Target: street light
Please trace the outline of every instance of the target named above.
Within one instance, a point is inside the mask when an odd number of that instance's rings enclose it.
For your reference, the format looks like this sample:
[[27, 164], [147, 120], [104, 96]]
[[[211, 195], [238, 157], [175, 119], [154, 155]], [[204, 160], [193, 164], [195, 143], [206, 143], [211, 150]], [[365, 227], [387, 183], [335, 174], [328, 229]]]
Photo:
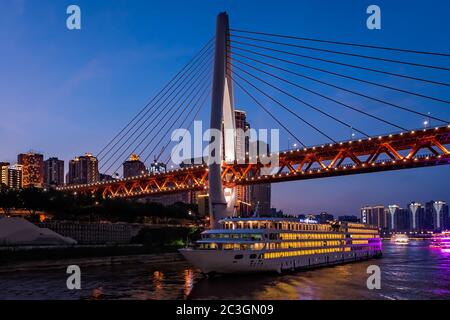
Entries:
[[428, 128], [430, 124], [430, 120], [429, 115], [430, 117], [430, 112], [427, 113], [428, 117], [426, 118], [425, 119], [423, 123], [424, 127], [424, 128]]

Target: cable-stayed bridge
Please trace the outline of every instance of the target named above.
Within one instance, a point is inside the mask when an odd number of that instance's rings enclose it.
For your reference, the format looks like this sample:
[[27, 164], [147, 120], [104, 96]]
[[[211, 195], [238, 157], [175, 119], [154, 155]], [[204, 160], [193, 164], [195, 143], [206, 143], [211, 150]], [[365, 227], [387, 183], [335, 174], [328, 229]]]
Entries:
[[[100, 193], [105, 197], [136, 197], [197, 190], [209, 190], [213, 219], [226, 215], [233, 203], [233, 187], [242, 185], [300, 180], [450, 164], [450, 125], [443, 115], [448, 114], [450, 102], [445, 96], [450, 92], [450, 54], [327, 40], [229, 28], [228, 15], [221, 13], [217, 19], [216, 34], [200, 50], [97, 155], [101, 172], [119, 173], [124, 161], [134, 154], [139, 154], [145, 163], [153, 157], [155, 162], [170, 163], [171, 132], [178, 128], [190, 128], [206, 105], [211, 104], [210, 128], [222, 131], [225, 137], [227, 129], [235, 129], [234, 112], [235, 100], [245, 99], [295, 143], [286, 150], [279, 152], [272, 150], [267, 156], [276, 155], [279, 161], [277, 167], [268, 173], [262, 170], [268, 166], [259, 156], [237, 155], [235, 148], [226, 145], [221, 151], [221, 163], [200, 164], [108, 181], [61, 187], [60, 190], [85, 193]], [[323, 142], [311, 145], [304, 136], [306, 132], [310, 135], [323, 138]], [[349, 139], [341, 139], [332, 134], [340, 130], [351, 133]], [[383, 134], [373, 132], [375, 127], [383, 129]], [[224, 191], [228, 192], [232, 195], [225, 198]]]

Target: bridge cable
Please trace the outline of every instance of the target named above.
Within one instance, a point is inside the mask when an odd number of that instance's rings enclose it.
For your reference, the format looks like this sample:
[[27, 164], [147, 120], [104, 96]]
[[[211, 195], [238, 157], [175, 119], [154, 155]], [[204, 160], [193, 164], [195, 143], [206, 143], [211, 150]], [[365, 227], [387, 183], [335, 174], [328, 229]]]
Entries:
[[[204, 56], [206, 53], [210, 52], [213, 46], [212, 39], [208, 43], [209, 45], [205, 51], [205, 47], [198, 53], [191, 60], [164, 88], [168, 87], [168, 85], [172, 82], [170, 86], [163, 95], [158, 98], [156, 102], [155, 99], [158, 95], [151, 100], [154, 101], [151, 107], [149, 109], [148, 106], [153, 102], [149, 102], [146, 107], [139, 112], [133, 119], [129, 124], [131, 124], [136, 117], [140, 114], [142, 114], [138, 121], [134, 123], [120, 139], [100, 158], [98, 154], [99, 161], [106, 157], [117, 145], [119, 143], [138, 125], [152, 109], [165, 97], [167, 98], [167, 93], [172, 90], [172, 94], [174, 91], [171, 89], [180, 81], [184, 78], [186, 78], [186, 74], [198, 63], [200, 58]], [[122, 132], [129, 126], [128, 124], [120, 131]], [[105, 149], [116, 139], [112, 139], [108, 145]], [[141, 128], [136, 129], [132, 135], [138, 130]], [[175, 89], [179, 88], [179, 84]], [[177, 77], [182, 72], [181, 76]], [[144, 114], [141, 113], [146, 110]], [[120, 135], [119, 133], [116, 137]]]
[[[177, 86], [169, 95], [165, 97], [163, 101], [151, 115], [145, 119], [145, 121], [136, 129], [134, 131], [128, 139], [122, 143], [122, 144], [108, 159], [101, 167], [100, 169], [104, 167], [123, 147], [138, 131], [140, 131], [133, 141], [125, 150], [120, 156], [121, 158], [125, 152], [129, 149], [130, 145], [133, 145], [157, 119], [157, 116], [160, 111], [162, 107], [167, 108], [180, 94], [184, 90], [188, 84], [192, 82], [195, 76], [199, 74], [199, 70], [203, 70], [202, 69], [209, 64], [204, 62], [206, 55], [202, 60], [202, 66], [200, 67], [196, 66], [194, 70], [189, 71], [189, 73], [185, 79], [183, 80], [184, 82], [177, 85]], [[141, 128], [151, 119], [152, 119], [142, 131]], [[118, 161], [117, 157], [114, 163]], [[180, 98], [175, 102], [178, 103]], [[169, 102], [166, 101], [170, 98]], [[186, 82], [185, 80], [188, 78]], [[211, 61], [211, 59], [208, 60]]]
[[[312, 47], [281, 42], [242, 36], [231, 34], [231, 37], [244, 39], [279, 45], [309, 50], [329, 53], [362, 58], [373, 60], [388, 62], [419, 67], [440, 70], [446, 71], [450, 71], [450, 68], [439, 66], [428, 65], [407, 61], [396, 60], [379, 57], [370, 56], [353, 53], [332, 50]], [[387, 73], [394, 76], [403, 77], [415, 80], [429, 82], [434, 84], [438, 84], [446, 86], [450, 86], [448, 83], [443, 83], [425, 79], [412, 77], [405, 75], [395, 73], [391, 73], [386, 71], [374, 69], [367, 68], [355, 65], [348, 64], [342, 63], [346, 66], [354, 68], [360, 68], [371, 71], [376, 72]], [[249, 45], [245, 42], [239, 42], [235, 40], [231, 40], [233, 42]], [[314, 57], [310, 57], [313, 59]], [[329, 62], [328, 60], [325, 61]]]
[[270, 116], [282, 127], [298, 142], [304, 147], [308, 147], [298, 138], [281, 122], [266, 108], [247, 90], [235, 79], [230, 75], [229, 75], [235, 84], [244, 92], [261, 108]]
[[359, 47], [384, 50], [389, 51], [395, 51], [399, 52], [419, 54], [428, 55], [433, 55], [437, 56], [450, 57], [450, 53], [443, 53], [427, 51], [422, 51], [407, 49], [379, 46], [353, 43], [327, 40], [302, 37], [285, 35], [270, 33], [250, 31], [246, 30], [238, 29], [231, 29], [230, 27], [230, 31], [251, 34], [262, 35], [274, 37], [279, 37], [283, 38], [300, 40], [307, 41], [322, 43], [327, 43], [341, 45]]
[[[189, 80], [177, 94], [172, 98], [170, 102], [166, 104], [162, 111], [167, 108], [167, 110], [159, 120], [156, 115], [152, 122], [147, 125], [143, 130], [126, 148], [116, 159], [111, 165], [108, 169], [109, 171], [113, 165], [119, 161], [123, 161], [124, 156], [133, 145], [135, 145], [134, 149], [131, 152], [131, 154], [135, 152], [158, 127], [161, 122], [169, 115], [169, 117], [164, 125], [160, 130], [162, 130], [167, 123], [171, 117], [169, 114], [173, 110], [172, 115], [181, 108], [181, 107], [195, 90], [197, 89], [200, 84], [206, 77], [205, 72], [209, 70], [208, 67], [213, 59], [209, 59], [209, 63], [205, 63], [201, 69], [199, 69], [203, 71], [198, 71], [194, 80]], [[147, 132], [149, 128], [156, 120], [156, 124]], [[142, 137], [146, 132], [146, 135], [136, 144], [137, 140]], [[202, 75], [204, 76], [199, 82], [199, 80]], [[120, 169], [121, 164], [120, 162], [118, 169]], [[172, 103], [175, 98], [177, 98], [175, 102]], [[187, 89], [184, 88], [189, 84]], [[190, 91], [189, 95], [187, 93]], [[180, 103], [181, 99], [183, 101]]]
[[[193, 70], [189, 72], [189, 75], [183, 80], [184, 82], [179, 84], [169, 95], [165, 97], [162, 103], [158, 105], [157, 109], [149, 116], [140, 125], [115, 151], [108, 159], [106, 162], [104, 162], [100, 168], [101, 169], [115, 156], [116, 156], [125, 145], [127, 143], [133, 138], [136, 133], [139, 133], [134, 139], [132, 143], [128, 145], [125, 150], [120, 157], [130, 148], [130, 145], [133, 145], [145, 132], [157, 119], [157, 115], [160, 111], [161, 107], [166, 108], [170, 105], [179, 94], [186, 88], [187, 84], [191, 83], [193, 79], [192, 75], [198, 74], [198, 70], [201, 70], [206, 64], [205, 62], [202, 67], [198, 68], [198, 66]], [[143, 130], [142, 127], [150, 120], [151, 120]], [[117, 162], [119, 158], [115, 157], [115, 162]], [[186, 81], [184, 80], [189, 79]]]
[[200, 50], [200, 51], [196, 53], [192, 59], [185, 65], [183, 67], [176, 75], [172, 77], [168, 83], [145, 105], [135, 116], [130, 120], [114, 138], [110, 140], [108, 144], [103, 148], [101, 150], [96, 156], [98, 158], [113, 142], [116, 139], [140, 116], [159, 95], [166, 90], [173, 81], [188, 67], [206, 47], [211, 44], [215, 37], [212, 37]]
[[[160, 144], [162, 140], [173, 127], [181, 117], [191, 106], [194, 99], [199, 94], [201, 90], [198, 90], [196, 94], [191, 98], [190, 102], [186, 105], [185, 106], [182, 112], [178, 115], [177, 119], [173, 122], [171, 126], [161, 137], [160, 141], [156, 144], [152, 150], [148, 155], [143, 161], [145, 163], [148, 159], [153, 153]], [[166, 123], [159, 131], [163, 130], [168, 122], [184, 103], [187, 99], [192, 93], [191, 91], [191, 94], [179, 105], [178, 109], [173, 112], [169, 119]], [[152, 142], [152, 140], [150, 140], [148, 144], [144, 147], [140, 153], [141, 154], [143, 155], [145, 151]], [[205, 81], [201, 87], [205, 87], [205, 85], [209, 83], [209, 81]], [[121, 163], [116, 170], [116, 172], [120, 169]], [[141, 143], [143, 143], [146, 139], [147, 138], [144, 138]], [[205, 92], [206, 88], [204, 88], [202, 95]], [[184, 123], [187, 117], [183, 120], [183, 124]], [[137, 150], [137, 148], [140, 144], [136, 147]], [[208, 73], [209, 75], [212, 73]], [[198, 89], [198, 85], [196, 89]], [[162, 149], [161, 154], [163, 151]], [[155, 160], [158, 161], [158, 159]]]
[[[299, 102], [320, 113], [326, 116], [347, 127], [353, 129], [358, 132], [367, 137], [371, 137], [368, 134], [341, 120], [313, 105], [305, 101], [274, 85], [267, 82], [259, 77], [254, 75], [239, 67], [234, 64], [233, 63], [233, 67], [251, 76], [256, 79], [277, 90], [294, 99]], [[309, 92], [314, 92], [302, 87], [282, 78], [260, 69], [247, 64], [239, 60], [234, 58], [233, 60], [253, 68], [258, 71], [266, 74], [300, 88]]]
[[236, 76], [247, 83], [255, 89], [271, 100], [290, 113], [307, 125], [334, 143], [337, 143], [337, 141], [309, 122], [301, 117], [289, 108], [287, 107], [279, 101], [260, 89], [250, 82], [244, 78], [242, 77], [237, 73], [235, 73]]
[[[211, 70], [207, 68], [208, 72], [206, 73], [202, 73], [203, 77], [202, 78], [189, 93], [185, 95], [183, 100], [181, 103], [177, 102], [178, 107], [170, 115], [168, 110], [163, 117], [160, 122], [168, 116], [168, 118], [160, 129], [158, 129], [158, 133], [156, 133], [155, 138], [159, 135], [159, 133], [169, 125], [173, 127], [178, 120], [191, 105], [195, 97], [199, 94], [201, 90], [198, 90], [203, 87], [209, 82], [204, 80], [207, 79], [211, 76]], [[142, 145], [150, 135], [154, 129], [155, 129], [159, 126], [157, 125], [142, 139], [138, 146]], [[178, 117], [174, 122], [170, 122], [173, 118], [177, 111], [179, 111], [184, 104], [183, 112], [179, 113]], [[153, 140], [150, 140], [145, 147], [141, 150], [141, 154], [144, 154], [145, 150], [149, 147]], [[145, 158], [144, 162], [147, 161], [151, 154]], [[155, 150], [159, 146], [159, 142], [155, 147]], [[189, 98], [190, 98], [189, 102], [185, 105]], [[170, 129], [166, 130], [169, 131]]]
[[[201, 99], [206, 92], [206, 90], [211, 86], [206, 85], [211, 81], [207, 81], [202, 85], [202, 89], [200, 90], [194, 95], [192, 97], [184, 109], [178, 116], [172, 124], [163, 134], [160, 139], [144, 160], [144, 162], [146, 162], [160, 144], [178, 121], [183, 114], [192, 106], [193, 101], [197, 98], [194, 104], [194, 105], [198, 104]], [[150, 141], [144, 148], [142, 152], [147, 149], [150, 144]], [[207, 75], [211, 76], [211, 72]], [[159, 154], [157, 159], [159, 158], [160, 154]]]
[[[233, 56], [238, 56], [258, 63], [266, 66], [292, 74], [309, 80], [325, 85], [356, 95], [378, 102], [412, 113], [418, 115], [432, 119], [446, 124], [450, 122], [446, 120], [442, 119], [410, 109], [406, 107], [403, 107], [393, 103], [377, 98], [355, 91], [348, 89], [326, 82], [313, 77], [307, 76], [303, 74], [286, 69], [267, 62], [262, 61], [248, 56], [233, 52]], [[280, 59], [273, 57], [273, 59], [280, 60], [287, 63], [295, 63], [288, 60]], [[244, 63], [235, 58], [232, 59]], [[308, 91], [313, 92], [312, 90], [304, 89]]]
[[[303, 67], [335, 75], [344, 78], [369, 84], [387, 89], [404, 93], [423, 98], [447, 104], [450, 104], [450, 101], [421, 94], [402, 89], [397, 88], [382, 84], [366, 80], [359, 78], [338, 73], [323, 69], [299, 63], [294, 63]], [[267, 55], [242, 48], [241, 47], [233, 46], [234, 49], [236, 49], [251, 53], [268, 57], [271, 56]], [[297, 54], [284, 51], [280, 52], [296, 56]], [[266, 50], [277, 51], [281, 51], [271, 48], [267, 48]]]
[[[202, 101], [206, 101], [206, 100], [208, 96], [208, 90], [210, 91], [212, 85], [210, 81], [207, 86], [204, 86], [203, 90], [200, 95], [197, 95], [197, 98], [193, 105], [192, 104], [192, 102], [193, 98], [189, 104], [192, 105], [192, 109], [195, 109], [195, 106], [199, 105], [201, 100]], [[155, 151], [157, 146], [166, 138], [170, 130], [172, 130], [177, 121], [179, 120], [180, 116], [178, 118], [166, 132], [161, 136], [160, 140], [157, 144], [149, 154], [147, 158]], [[158, 161], [165, 150], [166, 147], [170, 144], [171, 140], [169, 137], [169, 142], [165, 145], [163, 147], [159, 153], [156, 158], [156, 161]], [[180, 127], [182, 127], [185, 122], [188, 118], [187, 114]], [[184, 111], [188, 110], [186, 107]]]
[[[190, 128], [200, 111], [202, 110], [206, 103], [208, 99], [211, 95], [211, 91], [210, 90], [206, 92], [209, 94], [206, 94], [202, 103], [201, 103], [197, 109], [197, 110], [190, 121], [187, 127], [188, 128]], [[172, 154], [170, 153], [164, 162], [166, 166], [169, 162]], [[171, 140], [170, 140], [163, 148], [165, 151], [169, 145], [171, 141]], [[183, 134], [182, 139], [183, 141], [185, 137], [187, 131]], [[184, 120], [183, 123], [182, 122], [181, 127], [183, 127], [185, 122]], [[209, 89], [212, 87], [210, 85]], [[159, 155], [158, 157], [157, 160], [159, 159]], [[162, 155], [162, 151], [161, 153], [160, 155]], [[187, 120], [187, 119], [188, 118], [184, 119]]]
[[[158, 99], [153, 105], [153, 107], [158, 106], [157, 109], [161, 106], [160, 101], [163, 100], [162, 103], [164, 103], [179, 89], [182, 84], [193, 72], [198, 67], [199, 63], [202, 63], [206, 58], [205, 54], [211, 53], [212, 46], [210, 46], [207, 51], [205, 51], [200, 55], [198, 57], [194, 63], [190, 65], [190, 67], [184, 71], [182, 75], [175, 81], [165, 93], [165, 94]], [[150, 117], [146, 115], [151, 111], [151, 107], [140, 117], [139, 121], [129, 128], [125, 135], [120, 138], [100, 160], [104, 158], [110, 152], [125, 138], [126, 138], [125, 142], [119, 147], [119, 149], [123, 147], [123, 145], [133, 137], [154, 114], [155, 112], [150, 113]], [[135, 130], [127, 137], [131, 130]], [[138, 128], [134, 129], [138, 124], [139, 124]]]
[[[315, 94], [323, 98], [338, 104], [352, 110], [360, 113], [377, 120], [401, 130], [408, 131], [408, 129], [402, 127], [389, 121], [379, 117], [366, 112], [362, 110], [342, 102], [319, 93], [308, 89], [290, 81], [277, 76], [270, 73], [262, 70], [258, 68], [253, 67], [258, 71], [263, 73], [304, 90]], [[368, 137], [370, 137], [369, 135], [342, 121], [311, 105], [295, 96], [276, 86], [271, 84], [264, 80], [234, 65], [234, 67], [246, 73], [260, 81], [277, 90], [302, 103], [310, 107], [315, 109], [320, 112], [349, 127]], [[236, 59], [235, 60], [242, 64], [242, 62]], [[248, 64], [243, 63], [247, 66]]]

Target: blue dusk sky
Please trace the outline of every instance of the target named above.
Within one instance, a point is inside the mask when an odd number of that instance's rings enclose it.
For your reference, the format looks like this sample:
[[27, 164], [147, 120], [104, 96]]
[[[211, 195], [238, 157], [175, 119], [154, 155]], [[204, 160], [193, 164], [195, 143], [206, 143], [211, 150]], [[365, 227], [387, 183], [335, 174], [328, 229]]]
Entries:
[[[56, 156], [67, 161], [75, 156], [88, 152], [97, 153], [190, 59], [214, 35], [216, 15], [223, 10], [229, 12], [231, 28], [392, 47], [450, 53], [450, 2], [438, 0], [420, 1], [402, 0], [390, 1], [336, 0], [318, 1], [182, 0], [157, 1], [45, 0], [2, 0], [0, 5], [0, 161], [15, 162], [18, 153], [34, 150], [43, 153], [45, 157]], [[336, 215], [357, 214], [361, 205], [397, 203], [404, 206], [411, 201], [425, 202], [434, 199], [450, 200], [449, 184], [450, 166], [273, 184], [271, 205], [288, 213], [318, 213], [325, 211]], [[450, 119], [450, 107], [448, 103], [437, 102], [292, 66], [295, 71], [419, 111], [443, 119]], [[296, 77], [283, 75], [291, 80], [409, 129], [421, 127], [425, 119], [375, 102]], [[329, 70], [448, 100], [450, 96], [449, 87], [431, 84], [314, 61], [291, 58], [296, 61]], [[319, 57], [449, 83], [450, 72], [291, 48], [283, 49]], [[378, 122], [298, 89], [281, 85], [306, 101], [372, 135], [398, 131], [395, 127]], [[374, 50], [281, 39], [285, 42], [427, 64], [450, 67], [450, 58]], [[265, 92], [286, 102], [306, 119], [337, 140], [344, 140], [350, 137], [352, 131], [285, 97], [275, 90], [266, 88]], [[329, 142], [326, 138], [303, 124], [270, 101], [260, 96], [262, 102], [307, 145]], [[236, 108], [247, 111], [247, 119], [253, 128], [278, 128], [277, 124], [257, 107], [243, 92], [236, 88]], [[66, 25], [66, 8], [74, 3], [81, 8], [81, 30], [67, 30]], [[381, 30], [369, 30], [366, 26], [366, 9], [372, 3], [381, 7]], [[293, 143], [285, 131], [281, 130], [281, 149]], [[198, 119], [209, 122], [209, 105], [199, 114]], [[441, 124], [432, 120], [431, 125]]]

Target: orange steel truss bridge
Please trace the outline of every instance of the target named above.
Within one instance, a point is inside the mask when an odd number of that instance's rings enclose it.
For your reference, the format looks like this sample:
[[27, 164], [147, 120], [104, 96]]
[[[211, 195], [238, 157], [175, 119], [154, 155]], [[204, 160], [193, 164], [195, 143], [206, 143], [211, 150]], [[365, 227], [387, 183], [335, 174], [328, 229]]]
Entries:
[[[299, 180], [403, 169], [450, 164], [450, 151], [444, 146], [450, 144], [450, 126], [445, 126], [415, 131], [411, 131], [331, 144], [319, 145], [314, 147], [297, 149], [279, 153], [279, 167], [272, 175], [260, 175], [261, 168], [265, 166], [261, 163], [249, 164], [222, 164], [222, 178], [226, 186], [244, 185]], [[203, 190], [208, 189], [208, 168], [206, 164], [183, 168], [179, 168], [163, 173], [155, 173], [121, 179], [116, 181], [99, 182], [83, 185], [67, 186], [61, 189], [76, 192], [100, 192], [105, 197], [135, 197], [184, 191]], [[416, 155], [420, 150], [426, 150], [428, 154]], [[379, 160], [383, 154], [387, 159]]]
[[[276, 152], [280, 164], [268, 174], [262, 174], [261, 169], [265, 167], [260, 158], [237, 154], [235, 148], [223, 148], [221, 158], [229, 160], [216, 164], [196, 164], [174, 167], [166, 171], [158, 171], [91, 183], [63, 186], [59, 190], [81, 193], [99, 193], [106, 197], [128, 198], [188, 191], [204, 190], [209, 193], [211, 208], [216, 217], [224, 215], [229, 200], [224, 199], [224, 190], [244, 185], [300, 180], [450, 164], [450, 124], [444, 117], [449, 115], [450, 101], [444, 97], [450, 93], [450, 54], [438, 52], [422, 51], [302, 37], [229, 28], [228, 14], [222, 13], [217, 16], [216, 34], [97, 155], [101, 172], [116, 174], [120, 171], [123, 162], [136, 153], [145, 163], [153, 156], [156, 163], [170, 164], [171, 158], [167, 152], [171, 143], [170, 134], [174, 129], [192, 126], [206, 103], [211, 105], [211, 129], [235, 128], [234, 99], [238, 96], [246, 99], [291, 139], [295, 143], [283, 152]], [[337, 132], [328, 124], [323, 124], [317, 116], [351, 133], [350, 139], [336, 138], [330, 131]], [[297, 132], [307, 130], [325, 139], [323, 143], [308, 143], [306, 138]], [[298, 122], [293, 130], [292, 121]]]

